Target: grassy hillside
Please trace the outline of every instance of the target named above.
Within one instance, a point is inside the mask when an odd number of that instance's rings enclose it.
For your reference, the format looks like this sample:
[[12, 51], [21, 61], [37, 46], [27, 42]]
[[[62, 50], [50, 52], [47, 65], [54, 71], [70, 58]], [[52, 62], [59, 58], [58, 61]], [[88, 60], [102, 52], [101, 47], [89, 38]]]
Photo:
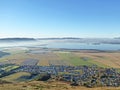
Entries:
[[62, 82], [56, 82], [58, 81], [54, 82], [45, 82], [37, 81], [34, 81], [30, 82], [26, 82], [18, 83], [8, 84], [0, 85], [0, 90], [120, 90], [120, 87], [113, 88], [111, 87], [104, 87], [92, 88], [88, 88], [79, 86], [75, 87], [77, 86], [70, 86], [69, 84]]

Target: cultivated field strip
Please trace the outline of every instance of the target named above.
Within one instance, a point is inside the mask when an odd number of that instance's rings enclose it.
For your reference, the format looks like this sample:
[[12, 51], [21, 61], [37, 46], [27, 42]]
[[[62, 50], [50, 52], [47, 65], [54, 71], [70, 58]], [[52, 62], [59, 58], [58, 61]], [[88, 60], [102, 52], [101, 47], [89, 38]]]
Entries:
[[36, 64], [40, 61], [36, 59], [28, 59], [24, 61], [20, 64], [23, 65], [38, 65]]
[[49, 63], [49, 65], [64, 65], [65, 66], [70, 65], [67, 61], [63, 60], [50, 60]]
[[0, 62], [0, 65], [7, 64], [16, 64], [17, 61], [14, 59], [13, 60], [3, 61], [5, 62]]

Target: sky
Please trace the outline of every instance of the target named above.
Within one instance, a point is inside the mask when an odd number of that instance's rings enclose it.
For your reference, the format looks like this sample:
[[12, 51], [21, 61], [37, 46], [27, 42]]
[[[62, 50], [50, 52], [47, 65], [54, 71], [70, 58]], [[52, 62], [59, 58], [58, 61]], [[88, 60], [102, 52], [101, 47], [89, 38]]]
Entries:
[[107, 38], [116, 37], [120, 37], [120, 0], [0, 0], [0, 38], [13, 37], [31, 37], [35, 38], [62, 37], [87, 37]]

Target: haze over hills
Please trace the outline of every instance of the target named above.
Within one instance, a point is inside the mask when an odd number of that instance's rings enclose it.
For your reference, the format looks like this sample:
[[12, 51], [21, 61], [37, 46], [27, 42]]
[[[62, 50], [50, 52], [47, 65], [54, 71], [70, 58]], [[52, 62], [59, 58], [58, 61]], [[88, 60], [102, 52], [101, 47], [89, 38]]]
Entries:
[[85, 43], [100, 44], [120, 44], [120, 38], [119, 37], [113, 38], [84, 38], [70, 37], [55, 38], [21, 38], [17, 37], [19, 38], [2, 38], [1, 37], [0, 42], [18, 42], [25, 41], [25, 42], [29, 41], [33, 41], [46, 40], [52, 40], [55, 41], [53, 40], [68, 42], [72, 42]]
[[0, 42], [4, 42], [15, 41], [34, 41], [36, 39], [32, 38], [2, 38], [1, 37]]

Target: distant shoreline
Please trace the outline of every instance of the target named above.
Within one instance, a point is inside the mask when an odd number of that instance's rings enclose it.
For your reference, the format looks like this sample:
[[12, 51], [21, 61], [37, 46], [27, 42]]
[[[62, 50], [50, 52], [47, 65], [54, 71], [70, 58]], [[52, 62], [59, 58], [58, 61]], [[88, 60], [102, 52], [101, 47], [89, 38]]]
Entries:
[[45, 50], [58, 51], [62, 51], [75, 52], [81, 52], [82, 54], [82, 52], [86, 53], [90, 52], [88, 53], [98, 53], [103, 52], [107, 53], [120, 52], [120, 50], [106, 50], [92, 49], [74, 49], [60, 48], [48, 48], [44, 47], [46, 48], [40, 47], [27, 47], [30, 48], [39, 48]]
[[102, 52], [111, 53], [116, 52], [120, 52], [120, 50], [105, 50], [93, 49], [72, 49], [60, 48], [49, 48], [47, 49], [52, 49], [56, 51], [66, 51], [75, 52], [79, 52], [83, 53], [81, 52], [88, 53], [98, 53]]
[[[1, 49], [8, 48], [30, 48], [28, 49], [33, 48], [39, 48], [45, 50], [59, 51], [64, 51], [77, 52], [85, 52], [88, 53], [86, 52], [95, 53], [106, 52], [107, 53], [120, 52], [119, 48], [118, 50], [107, 50], [93, 49], [77, 49], [63, 48], [51, 48], [43, 47], [29, 46], [9, 46], [7, 47], [0, 47]], [[41, 44], [41, 46], [42, 46], [42, 45]]]

